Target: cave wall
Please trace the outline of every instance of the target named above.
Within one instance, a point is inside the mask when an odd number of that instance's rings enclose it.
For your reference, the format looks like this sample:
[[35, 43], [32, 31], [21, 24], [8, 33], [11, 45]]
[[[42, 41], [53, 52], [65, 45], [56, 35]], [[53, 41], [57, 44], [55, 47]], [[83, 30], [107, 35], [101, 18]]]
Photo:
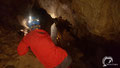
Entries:
[[72, 25], [73, 23], [73, 27], [76, 29], [78, 29], [78, 34], [79, 36], [83, 36], [87, 34], [89, 33], [87, 32], [89, 32], [96, 35], [103, 37], [109, 40], [119, 39], [120, 37], [119, 38], [120, 30], [120, 26], [119, 28], [120, 24], [120, 1], [118, 0], [38, 0], [41, 7], [42, 7], [47, 10], [48, 13], [52, 15], [50, 16], [57, 17], [62, 16], [63, 19], [67, 19]]
[[10, 31], [14, 30], [18, 30], [22, 27], [20, 27], [20, 22], [18, 20], [18, 16], [22, 16], [26, 13], [29, 8], [32, 1], [28, 0], [19, 0], [21, 1], [17, 0], [11, 0], [13, 1], [9, 0], [0, 0], [0, 27], [6, 30], [6, 31], [9, 30]]
[[[119, 37], [120, 31], [120, 4], [120, 0], [37, 0], [39, 3], [40, 7], [46, 9], [49, 14], [54, 18], [57, 17], [62, 16], [63, 19], [67, 19], [73, 26], [73, 31], [80, 39], [82, 36], [86, 36], [88, 38], [90, 38], [85, 35], [89, 35], [91, 33], [98, 36], [103, 37], [109, 40], [119, 40], [120, 36]], [[4, 63], [0, 65], [0, 68], [2, 68], [9, 60], [9, 58], [13, 62], [17, 64], [17, 63], [12, 60], [15, 59], [17, 53], [16, 49], [20, 40], [19, 36], [17, 31], [20, 31], [21, 27], [22, 29], [21, 23], [24, 18], [25, 15], [30, 8], [34, 4], [35, 0], [0, 0], [0, 54], [0, 61], [4, 62]], [[89, 65], [91, 66], [91, 64], [94, 65], [96, 64], [95, 60], [93, 60], [97, 58], [91, 57], [91, 52], [93, 55], [97, 55], [97, 57], [101, 57], [102, 51], [102, 49], [98, 48], [102, 45], [100, 44], [95, 44], [93, 41], [90, 47], [88, 44], [90, 43], [86, 43], [87, 42], [83, 40], [83, 41], [78, 40], [79, 44], [85, 43], [89, 46], [82, 45], [80, 46], [81, 50], [86, 51], [83, 55], [84, 56], [84, 54], [88, 54], [86, 58], [90, 60], [83, 61], [89, 64], [85, 65], [84, 63], [80, 62], [84, 66], [81, 68], [88, 68], [85, 66], [88, 66], [90, 68]], [[71, 41], [72, 38], [73, 40], [73, 37], [70, 37], [69, 32], [63, 32], [64, 36], [62, 37], [67, 38], [64, 40], [70, 40], [67, 44], [66, 41], [62, 42], [69, 46], [72, 45], [78, 45], [75, 42], [76, 40], [75, 41]], [[113, 43], [111, 45], [111, 43], [107, 45], [104, 44], [106, 48], [109, 48], [111, 54], [114, 51], [112, 46], [117, 45]], [[119, 47], [114, 46], [115, 51], [114, 54], [117, 52], [119, 52]], [[77, 50], [72, 47], [71, 46], [71, 51]], [[75, 58], [80, 56], [82, 55], [81, 53], [78, 53], [79, 56], [75, 56]], [[74, 53], [73, 51], [73, 55], [78, 52], [79, 51], [75, 51]], [[91, 41], [99, 39], [97, 38], [93, 39]], [[94, 63], [94, 64], [90, 62], [88, 61], [93, 61]], [[100, 62], [101, 64], [101, 59], [98, 58]], [[80, 58], [76, 59], [78, 60]], [[99, 63], [98, 60], [97, 63]], [[9, 61], [8, 65], [10, 63]], [[106, 47], [109, 46], [111, 47]], [[72, 44], [74, 43], [76, 44]], [[3, 46], [4, 44], [4, 48]], [[6, 60], [7, 58], [7, 62]], [[76, 66], [75, 68], [77, 68]], [[92, 66], [91, 68], [93, 68]], [[99, 46], [96, 46], [97, 45]], [[79, 66], [79, 63], [78, 64]]]

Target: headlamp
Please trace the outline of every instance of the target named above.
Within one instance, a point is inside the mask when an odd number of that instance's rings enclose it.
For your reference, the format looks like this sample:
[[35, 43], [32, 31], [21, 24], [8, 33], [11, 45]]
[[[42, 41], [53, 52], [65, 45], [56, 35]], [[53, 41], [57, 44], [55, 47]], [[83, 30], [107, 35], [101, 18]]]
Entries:
[[32, 28], [36, 26], [36, 25], [40, 25], [40, 21], [38, 17], [32, 16], [31, 15], [28, 17], [27, 26], [30, 28]]
[[32, 17], [30, 15], [29, 18], [28, 23], [31, 23], [32, 21]]

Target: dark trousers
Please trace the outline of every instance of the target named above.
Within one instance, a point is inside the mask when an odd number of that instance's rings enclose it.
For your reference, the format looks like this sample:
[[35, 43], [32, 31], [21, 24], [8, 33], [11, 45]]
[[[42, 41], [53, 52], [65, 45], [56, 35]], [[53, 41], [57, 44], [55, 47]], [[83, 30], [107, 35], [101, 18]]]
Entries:
[[56, 68], [68, 68], [72, 62], [72, 60], [70, 56], [67, 56], [62, 63], [57, 66]]

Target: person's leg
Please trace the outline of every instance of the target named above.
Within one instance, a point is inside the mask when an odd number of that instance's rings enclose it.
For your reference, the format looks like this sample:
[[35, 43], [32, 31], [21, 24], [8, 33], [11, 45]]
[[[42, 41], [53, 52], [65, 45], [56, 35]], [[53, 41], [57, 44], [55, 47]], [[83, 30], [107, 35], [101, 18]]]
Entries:
[[56, 67], [57, 68], [68, 68], [72, 62], [72, 60], [70, 56], [67, 56], [61, 64]]

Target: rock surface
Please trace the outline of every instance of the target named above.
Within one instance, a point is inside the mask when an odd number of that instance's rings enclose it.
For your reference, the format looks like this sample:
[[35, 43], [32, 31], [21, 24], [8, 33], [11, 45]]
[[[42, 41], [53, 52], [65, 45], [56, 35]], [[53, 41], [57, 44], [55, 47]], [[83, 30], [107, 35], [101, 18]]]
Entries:
[[75, 26], [74, 27], [78, 29], [80, 33], [78, 34], [82, 36], [81, 33], [86, 34], [87, 32], [87, 30], [93, 34], [103, 37], [105, 37], [105, 38], [110, 40], [113, 39], [115, 40], [116, 38], [119, 39], [120, 28], [119, 27], [120, 21], [119, 23], [120, 19], [120, 12], [119, 14], [120, 8], [120, 1], [118, 0], [38, 0], [42, 8], [46, 9], [50, 15], [51, 14], [53, 16], [57, 17], [61, 16], [65, 19], [66, 19], [71, 23]]
[[53, 18], [57, 18], [61, 16], [63, 19], [69, 21], [72, 25], [72, 29], [69, 31], [63, 30], [61, 34], [59, 35], [60, 39], [57, 40], [57, 45], [58, 45], [67, 50], [72, 57], [73, 58], [73, 62], [71, 66], [73, 68], [102, 68], [102, 64], [101, 61], [104, 56], [109, 55], [114, 57], [112, 58], [115, 58], [116, 63], [120, 63], [119, 57], [120, 57], [117, 53], [119, 52], [120, 46], [119, 47], [120, 43], [119, 44], [120, 38], [120, 11], [120, 0], [11, 0], [0, 0], [0, 68], [43, 68], [42, 64], [36, 59], [34, 55], [30, 52], [26, 55], [21, 57], [17, 55], [17, 50], [16, 50], [19, 43], [23, 36], [23, 35], [20, 31], [23, 27], [21, 24], [22, 20], [26, 17], [28, 12], [35, 2], [39, 3], [38, 7], [44, 8]]

